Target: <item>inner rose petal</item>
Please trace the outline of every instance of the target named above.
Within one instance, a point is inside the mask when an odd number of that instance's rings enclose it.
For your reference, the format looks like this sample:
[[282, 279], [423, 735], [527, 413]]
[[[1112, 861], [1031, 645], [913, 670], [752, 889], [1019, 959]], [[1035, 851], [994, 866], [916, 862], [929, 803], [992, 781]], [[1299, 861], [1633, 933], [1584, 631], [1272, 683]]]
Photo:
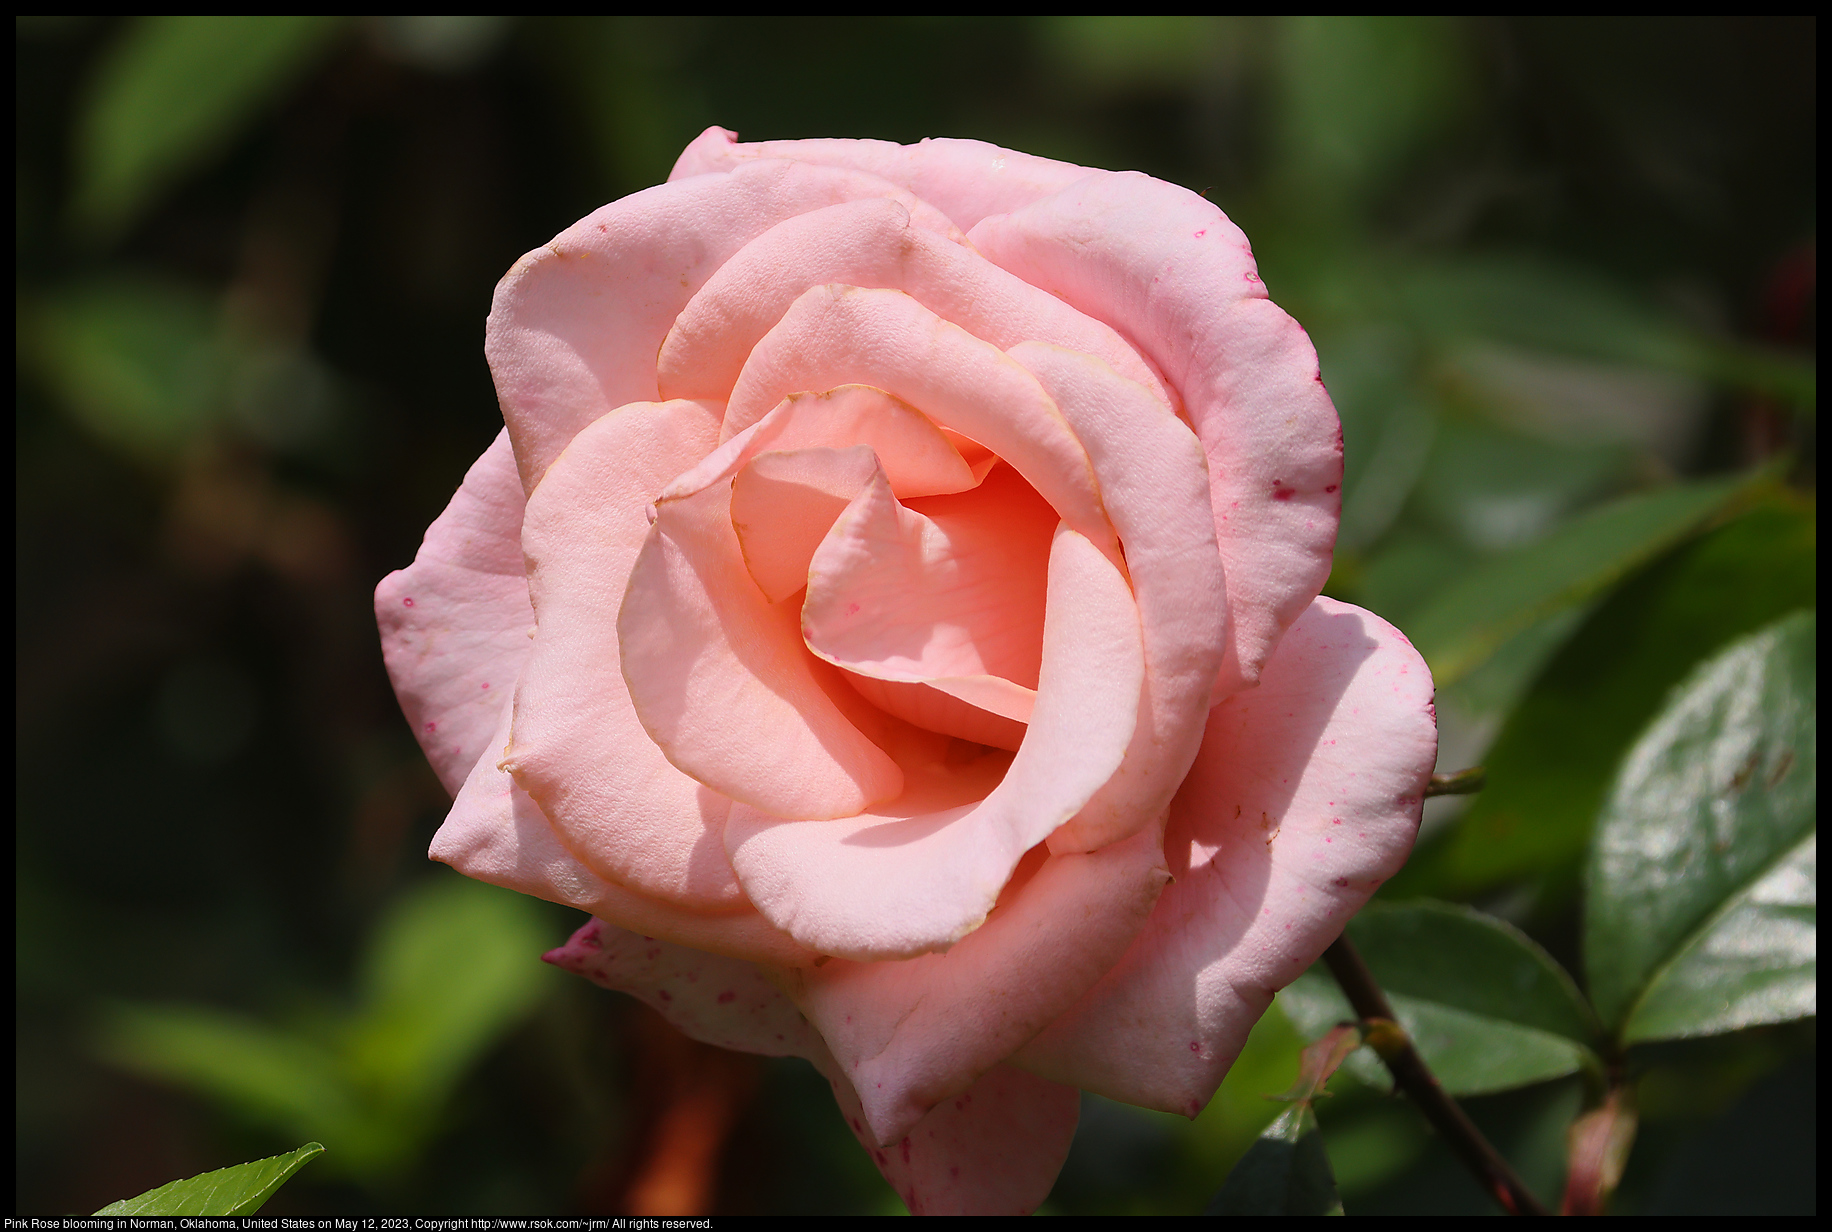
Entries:
[[655, 519], [631, 572], [617, 623], [623, 674], [642, 726], [672, 764], [708, 787], [785, 819], [849, 817], [901, 793], [904, 778], [896, 763], [850, 721], [829, 692], [847, 690], [802, 644], [795, 605], [771, 603], [747, 571], [731, 518], [731, 487], [720, 484], [686, 497], [658, 502]]
[[1119, 765], [1133, 734], [1145, 669], [1138, 612], [1125, 578], [1106, 556], [1075, 531], [1059, 525], [1051, 545], [1041, 674], [1031, 733], [996, 786], [980, 802], [921, 812], [902, 799], [826, 825], [787, 824], [755, 808], [735, 805], [725, 829], [726, 846], [747, 896], [772, 923], [819, 953], [867, 961], [908, 957], [948, 947], [982, 924], [1024, 853], [1076, 814]]
[[660, 499], [678, 498], [732, 478], [750, 459], [767, 450], [782, 451], [867, 445], [876, 453], [895, 494], [902, 499], [964, 491], [977, 485], [990, 467], [990, 450], [940, 428], [921, 412], [879, 388], [851, 383], [816, 393], [791, 393], [748, 430], [730, 439], [667, 486]]
[[900, 201], [887, 198], [846, 202], [784, 220], [741, 249], [694, 295], [670, 330], [658, 356], [658, 384], [665, 397], [728, 399], [749, 353], [805, 290], [828, 283], [903, 291], [936, 314], [1002, 349], [1027, 340], [1040, 340], [1099, 356], [1121, 373], [1153, 390], [1168, 408], [1168, 394], [1142, 357], [1111, 328], [996, 266], [953, 235], [921, 224]]
[[873, 384], [919, 409], [937, 424], [982, 444], [1016, 469], [1063, 518], [1118, 566], [1122, 559], [1087, 454], [1051, 399], [1031, 374], [993, 345], [944, 320], [902, 292], [827, 285], [805, 292], [751, 353], [728, 405], [724, 432], [728, 440], [757, 422], [789, 392], [855, 383]]
[[758, 453], [732, 481], [731, 516], [747, 569], [767, 598], [775, 604], [807, 586], [809, 564], [816, 550], [840, 514], [880, 467], [870, 446], [858, 445], [845, 449], [814, 449]]
[[[1051, 539], [1058, 523], [1056, 512], [1011, 467], [999, 466], [972, 492], [900, 504], [881, 480], [870, 481], [830, 529], [809, 566], [809, 591], [802, 610], [803, 637], [814, 654], [859, 676], [881, 681], [921, 684], [1016, 723], [1030, 721], [1041, 665]], [[861, 691], [892, 713], [925, 727], [946, 719], [930, 700], [897, 690]], [[978, 733], [944, 726], [952, 734], [979, 739]]]

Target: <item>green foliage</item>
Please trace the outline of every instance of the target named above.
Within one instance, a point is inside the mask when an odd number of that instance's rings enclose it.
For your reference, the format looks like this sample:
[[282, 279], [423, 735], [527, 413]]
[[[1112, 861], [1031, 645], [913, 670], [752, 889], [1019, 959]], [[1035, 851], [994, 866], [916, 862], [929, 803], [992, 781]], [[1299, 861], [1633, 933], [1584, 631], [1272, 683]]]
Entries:
[[324, 1020], [273, 1025], [199, 1005], [132, 1005], [116, 1007], [103, 1025], [102, 1051], [119, 1065], [205, 1094], [250, 1121], [283, 1133], [308, 1135], [333, 1144], [333, 1168], [367, 1181], [385, 1179], [409, 1167], [439, 1131], [439, 1116], [459, 1081], [503, 1032], [527, 1014], [549, 986], [549, 970], [536, 960], [546, 939], [541, 917], [531, 900], [469, 880], [441, 876], [398, 902], [370, 941], [357, 1008]]
[[1229, 1175], [1223, 1187], [1204, 1214], [1219, 1215], [1342, 1215], [1343, 1209], [1315, 1114], [1308, 1102], [1301, 1102], [1280, 1115]]
[[1279, 22], [1276, 39], [1283, 107], [1281, 153], [1293, 186], [1320, 209], [1345, 212], [1454, 116], [1466, 85], [1459, 27], [1439, 17], [1367, 17], [1289, 18]]
[[320, 1143], [310, 1142], [292, 1152], [221, 1169], [166, 1184], [138, 1196], [109, 1204], [94, 1214], [105, 1216], [225, 1216], [248, 1215], [257, 1212], [274, 1192], [310, 1160], [326, 1150]]
[[1540, 541], [1475, 566], [1444, 589], [1410, 622], [1407, 633], [1426, 659], [1440, 688], [1452, 684], [1490, 657], [1508, 639], [1541, 620], [1586, 601], [1686, 535], [1732, 500], [1748, 480], [1722, 479], [1679, 485], [1668, 489], [1624, 497], [1567, 522]]
[[1810, 611], [1792, 616], [1729, 647], [1692, 671], [1628, 754], [1607, 799], [1586, 873], [1585, 961], [1592, 997], [1605, 1021], [1631, 1041], [1703, 1034], [1813, 1014], [1815, 1002], [1816, 618]]
[[1326, 1083], [1343, 1062], [1360, 1048], [1368, 1034], [1357, 1024], [1339, 1025], [1302, 1051], [1297, 1081], [1280, 1099], [1293, 1105], [1270, 1125], [1237, 1164], [1205, 1213], [1212, 1214], [1308, 1215], [1341, 1215], [1342, 1206], [1313, 1107], [1315, 1100], [1327, 1094]]
[[[1468, 908], [1442, 903], [1414, 902], [1397, 905], [1376, 903], [1361, 911], [1345, 930], [1390, 998], [1399, 1022], [1444, 1087], [1454, 1095], [1482, 1094], [1545, 1081], [1600, 1066], [1593, 1049], [1599, 1041], [1598, 1025], [1570, 977], [1550, 956], [1512, 925]], [[1280, 1003], [1307, 1037], [1355, 1015], [1327, 972], [1319, 966], [1280, 994]], [[1384, 1088], [1391, 1084], [1384, 1069], [1365, 1051], [1350, 1059], [1349, 1070], [1364, 1082]]]
[[1693, 664], [1732, 639], [1814, 600], [1816, 532], [1812, 512], [1787, 498], [1771, 494], [1748, 513], [1679, 548], [1611, 593], [1553, 659], [1509, 717], [1486, 758], [1488, 785], [1458, 825], [1446, 848], [1406, 876], [1415, 886], [1429, 879], [1435, 892], [1471, 893], [1507, 879], [1578, 867], [1616, 764], [1670, 689]]
[[132, 456], [152, 459], [169, 455], [212, 421], [220, 410], [225, 380], [225, 355], [218, 338], [215, 307], [207, 297], [181, 284], [147, 279], [114, 279], [70, 286], [21, 309], [21, 334], [30, 341], [22, 356], [82, 425], [98, 439]]
[[84, 230], [102, 239], [113, 238], [165, 189], [219, 151], [271, 106], [340, 29], [343, 20], [333, 16], [150, 16], [135, 19], [96, 70], [76, 136], [76, 220]]

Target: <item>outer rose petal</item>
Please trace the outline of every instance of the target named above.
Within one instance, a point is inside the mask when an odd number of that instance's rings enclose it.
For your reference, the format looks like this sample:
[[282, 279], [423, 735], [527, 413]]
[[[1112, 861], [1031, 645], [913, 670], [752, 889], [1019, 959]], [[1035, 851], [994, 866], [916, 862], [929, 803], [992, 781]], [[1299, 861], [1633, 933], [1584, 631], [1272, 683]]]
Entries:
[[525, 491], [529, 491], [579, 429], [621, 404], [658, 399], [656, 355], [672, 324], [700, 286], [735, 252], [778, 221], [838, 202], [880, 196], [898, 198], [917, 224], [948, 229], [932, 207], [882, 180], [854, 171], [760, 159], [721, 175], [659, 185], [608, 204], [519, 260], [497, 286], [486, 331], [485, 347]]
[[[701, 950], [781, 966], [809, 965], [818, 959], [748, 908], [739, 914], [705, 915], [635, 893], [597, 876], [565, 847], [534, 800], [487, 756], [477, 762], [434, 840], [429, 854], [469, 877], [552, 901], [578, 907], [619, 925]], [[500, 749], [508, 742], [511, 707], [505, 706], [491, 747]]]
[[889, 1144], [904, 1134], [935, 1106], [958, 1095], [1079, 998], [1117, 960], [1145, 922], [1168, 878], [1156, 825], [1098, 852], [1026, 859], [1037, 871], [1025, 881], [1022, 869], [988, 921], [948, 951], [899, 962], [856, 963], [840, 960], [790, 973], [790, 992], [827, 1041], [861, 1098], [875, 1141]]
[[1415, 838], [1424, 789], [1437, 755], [1430, 672], [1403, 635], [1379, 618], [1352, 606], [1319, 597], [1285, 636], [1255, 689], [1231, 697], [1211, 714], [1201, 751], [1173, 805], [1165, 852], [1175, 879], [1129, 952], [1089, 993], [1013, 1058], [1032, 1072], [1127, 1102], [1195, 1116], [1210, 1097], [1274, 994], [1313, 963], [1375, 889], [1402, 866]]
[[528, 633], [534, 622], [520, 546], [525, 502], [505, 429], [471, 467], [449, 505], [429, 529], [412, 565], [385, 577], [376, 589], [375, 604], [385, 662], [402, 709], [446, 790], [455, 796], [481, 754], [530, 651]]
[[674, 768], [646, 735], [631, 703], [620, 668], [616, 618], [625, 583], [647, 532], [647, 504], [675, 473], [709, 449], [716, 429], [710, 412], [695, 403], [631, 404], [597, 421], [574, 439], [531, 497], [524, 534], [537, 623], [531, 658], [517, 690], [513, 742], [506, 766], [539, 803], [559, 834], [602, 878], [694, 910], [743, 910], [745, 905], [719, 838], [730, 801]]
[[930, 139], [908, 146], [880, 140], [824, 139], [737, 143], [735, 133], [715, 126], [707, 129], [683, 151], [670, 176], [671, 181], [715, 171], [728, 171], [754, 159], [782, 158], [808, 164], [855, 169], [885, 179], [944, 211], [962, 230], [969, 229], [983, 217], [1012, 211], [1095, 172], [1087, 168], [1008, 150], [975, 140]]
[[1147, 670], [1137, 726], [1124, 762], [1076, 818], [1050, 836], [1051, 851], [1092, 850], [1126, 836], [1164, 812], [1196, 755], [1225, 643], [1227, 606], [1224, 576], [1209, 510], [1209, 486], [1202, 449], [1186, 425], [1158, 405], [1148, 390], [1120, 376], [1097, 358], [1037, 342], [1014, 347], [1009, 354], [1037, 376], [1087, 449], [1107, 508], [1122, 542], [1140, 612]]
[[1245, 237], [1217, 208], [1189, 191], [1136, 173], [1106, 174], [1088, 178], [1006, 217], [988, 217], [973, 229], [969, 240], [994, 262], [1119, 330], [1153, 361], [1180, 396], [1207, 453], [1218, 542], [1226, 570], [1232, 638], [1215, 690], [1215, 700], [1254, 682], [1284, 630], [1302, 613], [1327, 579], [1340, 511], [1341, 438], [1339, 421], [1319, 378], [1316, 356], [1304, 331], [1265, 296]]
[[844, 1118], [913, 1214], [1029, 1213], [1047, 1196], [1067, 1155], [1078, 1115], [1080, 1093], [1009, 1067], [997, 1067], [956, 1098], [939, 1105], [900, 1141], [881, 1149], [865, 1129], [859, 1100], [820, 1038], [790, 1001], [753, 966], [625, 932], [593, 919], [545, 959], [609, 989], [627, 991], [653, 1008], [684, 1034], [716, 1046], [771, 1055], [798, 1055], [810, 1060], [831, 1083]]

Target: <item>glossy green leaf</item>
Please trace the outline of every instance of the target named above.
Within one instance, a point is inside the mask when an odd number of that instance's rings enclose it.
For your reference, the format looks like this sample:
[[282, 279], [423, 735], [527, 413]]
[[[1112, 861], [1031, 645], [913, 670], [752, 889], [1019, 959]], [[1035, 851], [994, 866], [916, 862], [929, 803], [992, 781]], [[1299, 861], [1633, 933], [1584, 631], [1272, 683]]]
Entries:
[[[1643, 1039], [1694, 1034], [1797, 1014], [1801, 999], [1775, 990], [1814, 976], [1797, 941], [1803, 897], [1811, 896], [1812, 836], [1816, 803], [1816, 617], [1803, 611], [1739, 641], [1698, 667], [1678, 688], [1626, 757], [1604, 807], [1586, 871], [1585, 960], [1592, 998], [1607, 1023]], [[1696, 982], [1714, 968], [1727, 983], [1713, 989]], [[1744, 973], [1732, 979], [1728, 963]]]
[[1816, 831], [1805, 839], [1748, 890], [1734, 897], [1693, 936], [1653, 981], [1624, 1030], [1627, 1042], [1722, 1033], [1749, 1026], [1815, 1016], [1816, 1012]]
[[312, 1158], [326, 1151], [322, 1144], [311, 1141], [295, 1151], [171, 1182], [138, 1196], [109, 1204], [94, 1214], [105, 1216], [218, 1216], [249, 1215], [259, 1210], [273, 1193]]
[[1740, 477], [1682, 485], [1625, 497], [1568, 521], [1540, 541], [1480, 563], [1451, 584], [1407, 622], [1408, 635], [1427, 660], [1440, 687], [1449, 685], [1482, 663], [1508, 639], [1537, 622], [1583, 602], [1680, 539], [1734, 498], [1748, 481]]
[[79, 124], [76, 153], [76, 212], [79, 223], [107, 238], [118, 232], [163, 189], [219, 151], [292, 84], [340, 28], [343, 18], [322, 16], [150, 16], [133, 19], [96, 71]]
[[1342, 1215], [1343, 1209], [1314, 1112], [1306, 1101], [1282, 1113], [1240, 1160], [1204, 1213], [1215, 1215]]
[[1427, 893], [1471, 893], [1508, 879], [1579, 866], [1615, 767], [1671, 689], [1691, 666], [1729, 641], [1812, 602], [1816, 586], [1814, 517], [1810, 509], [1778, 496], [1666, 556], [1610, 594], [1557, 653], [1509, 717], [1484, 760], [1489, 781], [1437, 855], [1427, 854], [1398, 879]]
[[[1348, 934], [1391, 1001], [1399, 1021], [1445, 1088], [1455, 1094], [1475, 1094], [1509, 1089], [1561, 1077], [1598, 1064], [1589, 1045], [1598, 1038], [1598, 1026], [1568, 974], [1538, 946], [1512, 926], [1468, 908], [1439, 903], [1417, 902], [1398, 904], [1371, 903], [1350, 923]], [[1279, 995], [1286, 1013], [1307, 1034], [1354, 1014], [1321, 964]], [[1391, 1080], [1369, 1053], [1351, 1057], [1346, 1067], [1359, 1079], [1385, 1088]]]

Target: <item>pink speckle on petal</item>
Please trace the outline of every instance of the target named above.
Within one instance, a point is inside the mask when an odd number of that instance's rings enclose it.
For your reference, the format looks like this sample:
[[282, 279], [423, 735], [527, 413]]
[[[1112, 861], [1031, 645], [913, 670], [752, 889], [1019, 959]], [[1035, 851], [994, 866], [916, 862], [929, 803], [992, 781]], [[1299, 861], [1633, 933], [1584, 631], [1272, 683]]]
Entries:
[[411, 607], [415, 606], [415, 602], [413, 598], [409, 597], [405, 597], [403, 600], [403, 605], [407, 607]]
[[488, 682], [481, 683], [481, 689], [487, 690], [491, 687]]
[[425, 724], [425, 731], [431, 733], [436, 731], [436, 722], [430, 721]]
[[861, 606], [858, 602], [853, 602], [848, 605], [847, 612], [848, 615], [856, 614], [861, 610]]
[[1200, 1053], [1200, 1043], [1197, 1041], [1191, 1041], [1189, 1045], [1189, 1050], [1193, 1053]]
[[1251, 271], [1244, 272], [1244, 280], [1250, 283], [1258, 284], [1262, 281], [1255, 272]]
[[659, 990], [658, 995], [661, 1000], [665, 1002], [672, 1002], [672, 994], [666, 990]]
[[1338, 485], [1334, 484], [1331, 484], [1326, 486], [1324, 490], [1326, 494], [1334, 494], [1338, 489]]
[[1193, 238], [1199, 239], [1205, 236], [1207, 232], [1206, 228], [1193, 232]]
[[721, 993], [716, 999], [718, 1004], [726, 1004], [736, 999], [736, 991], [728, 990]]

